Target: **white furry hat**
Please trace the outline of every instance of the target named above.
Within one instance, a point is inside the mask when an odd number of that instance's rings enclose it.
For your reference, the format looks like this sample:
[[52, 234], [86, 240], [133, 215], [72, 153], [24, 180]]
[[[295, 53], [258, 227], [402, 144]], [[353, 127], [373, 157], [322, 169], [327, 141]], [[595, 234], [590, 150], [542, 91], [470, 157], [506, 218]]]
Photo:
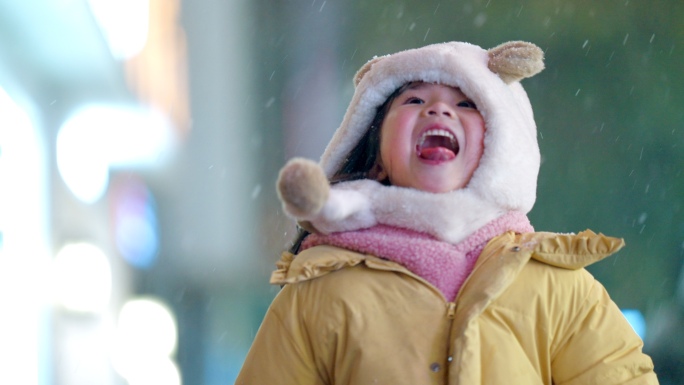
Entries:
[[[326, 148], [319, 164], [301, 159], [293, 159], [280, 171], [278, 191], [286, 213], [300, 222], [306, 222], [312, 230], [326, 233], [364, 228], [380, 223], [428, 233], [441, 239], [455, 244], [483, 225], [508, 211], [529, 212], [534, 205], [540, 158], [533, 115], [529, 100], [519, 81], [536, 74], [544, 68], [542, 50], [533, 44], [524, 42], [508, 42], [489, 50], [467, 43], [450, 42], [426, 46], [372, 59], [359, 70], [355, 77], [355, 92], [341, 125]], [[415, 81], [435, 83], [457, 87], [477, 105], [486, 125], [483, 156], [468, 185], [462, 189], [438, 194], [394, 186], [384, 186], [375, 181], [363, 180], [336, 184], [331, 188], [327, 182], [341, 167], [346, 158], [368, 129], [378, 109], [393, 92], [404, 84]]]

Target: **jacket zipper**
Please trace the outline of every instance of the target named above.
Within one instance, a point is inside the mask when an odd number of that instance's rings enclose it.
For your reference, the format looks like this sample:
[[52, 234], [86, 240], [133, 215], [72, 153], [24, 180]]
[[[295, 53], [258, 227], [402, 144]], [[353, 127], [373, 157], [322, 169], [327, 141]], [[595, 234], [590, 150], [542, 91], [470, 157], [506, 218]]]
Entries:
[[455, 302], [449, 302], [448, 305], [447, 314], [447, 318], [452, 320], [455, 318], [456, 304]]

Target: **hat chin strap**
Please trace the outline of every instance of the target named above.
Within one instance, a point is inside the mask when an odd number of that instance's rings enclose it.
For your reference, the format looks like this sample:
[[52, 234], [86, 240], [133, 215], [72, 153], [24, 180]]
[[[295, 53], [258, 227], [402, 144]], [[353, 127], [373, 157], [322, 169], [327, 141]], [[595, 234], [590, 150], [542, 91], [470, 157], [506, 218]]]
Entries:
[[446, 193], [435, 194], [410, 188], [383, 185], [373, 180], [359, 180], [336, 185], [331, 188], [330, 197], [317, 217], [309, 220], [316, 229], [324, 233], [355, 230], [371, 227], [380, 224], [403, 228], [429, 234], [440, 240], [454, 244], [458, 243], [478, 229], [502, 215], [507, 211], [477, 197], [474, 192], [466, 188]]

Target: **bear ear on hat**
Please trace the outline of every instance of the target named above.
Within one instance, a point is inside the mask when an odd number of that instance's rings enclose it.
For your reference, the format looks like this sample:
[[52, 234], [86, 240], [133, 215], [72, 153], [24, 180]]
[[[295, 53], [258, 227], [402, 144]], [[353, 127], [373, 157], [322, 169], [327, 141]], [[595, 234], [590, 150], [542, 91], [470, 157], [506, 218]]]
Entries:
[[362, 79], [370, 70], [372, 66], [373, 65], [379, 61], [385, 58], [387, 56], [380, 56], [378, 57], [376, 56], [364, 64], [357, 72], [354, 77], [354, 86], [358, 86], [358, 85]]
[[520, 41], [513, 41], [504, 43], [487, 51], [489, 56], [488, 67], [492, 72], [497, 73], [502, 80], [508, 84], [533, 76], [540, 72], [544, 69], [544, 55], [542, 50], [537, 46], [531, 43]]

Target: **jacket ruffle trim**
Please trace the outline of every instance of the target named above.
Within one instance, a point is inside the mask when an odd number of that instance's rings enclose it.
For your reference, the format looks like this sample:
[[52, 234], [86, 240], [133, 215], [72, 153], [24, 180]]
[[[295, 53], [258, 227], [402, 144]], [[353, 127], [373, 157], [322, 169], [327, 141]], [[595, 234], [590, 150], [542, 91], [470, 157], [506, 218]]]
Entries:
[[577, 234], [561, 234], [551, 233], [536, 242], [532, 241], [535, 245], [533, 251], [532, 258], [553, 266], [569, 269], [579, 269], [601, 260], [619, 251], [625, 244], [623, 239], [605, 236], [601, 233], [597, 234], [590, 230], [586, 230]]
[[[306, 250], [296, 256], [291, 253], [286, 251], [281, 254], [281, 258], [276, 264], [277, 269], [271, 274], [270, 283], [274, 285], [281, 285], [303, 281], [318, 277], [343, 268], [356, 266], [362, 263], [371, 264], [376, 268], [389, 268], [399, 266], [393, 262], [383, 260], [379, 258], [368, 255], [362, 254], [331, 246], [324, 245], [309, 249], [313, 252]], [[326, 252], [320, 252], [322, 248], [327, 248]]]

